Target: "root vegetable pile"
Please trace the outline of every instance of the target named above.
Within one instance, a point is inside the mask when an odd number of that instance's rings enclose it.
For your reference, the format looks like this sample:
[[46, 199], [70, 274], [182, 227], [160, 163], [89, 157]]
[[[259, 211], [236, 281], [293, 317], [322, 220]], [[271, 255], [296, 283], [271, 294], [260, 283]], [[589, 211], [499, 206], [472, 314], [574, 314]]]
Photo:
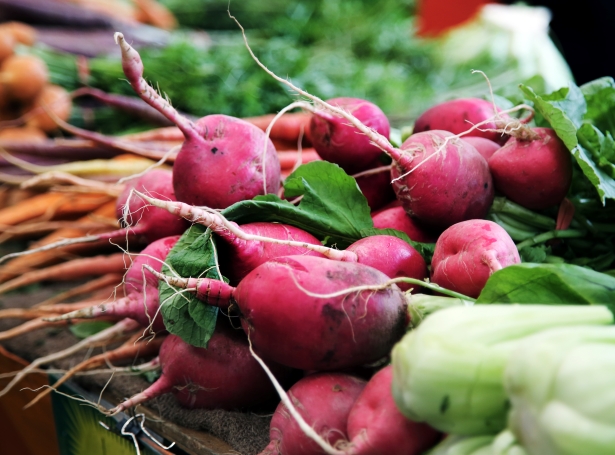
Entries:
[[[615, 97], [615, 82], [603, 81], [542, 97], [523, 85], [527, 103], [505, 110], [484, 99], [462, 98], [435, 105], [416, 119], [412, 135], [394, 145], [391, 126], [384, 112], [371, 101], [343, 96], [323, 101], [262, 68], [307, 101], [297, 101], [277, 115], [243, 119], [217, 114], [194, 120], [176, 111], [143, 77], [143, 62], [121, 33], [115, 34], [127, 80], [140, 98], [174, 126], [115, 138], [80, 130], [66, 123], [72, 97], [87, 95], [110, 101], [109, 95], [88, 89], [69, 94], [45, 82], [46, 67], [7, 51], [0, 64], [0, 96], [0, 106], [23, 104], [21, 117], [0, 126], [1, 177], [9, 186], [0, 195], [0, 242], [12, 239], [37, 240], [26, 249], [0, 257], [0, 293], [40, 281], [92, 278], [92, 282], [29, 309], [4, 309], [0, 318], [20, 318], [23, 324], [0, 334], [1, 341], [41, 327], [78, 324], [83, 317], [113, 324], [62, 352], [39, 359], [15, 376], [0, 398], [33, 369], [88, 347], [123, 340], [124, 346], [74, 367], [58, 385], [75, 373], [144, 349], [163, 373], [150, 387], [103, 413], [114, 415], [169, 392], [186, 408], [274, 411], [268, 447], [258, 448], [262, 455], [335, 455], [422, 454], [440, 442], [441, 432], [472, 436], [483, 429], [492, 436], [503, 430], [510, 405], [503, 384], [516, 384], [518, 378], [504, 377], [505, 365], [519, 338], [553, 326], [576, 324], [576, 317], [557, 322], [566, 305], [589, 304], [578, 311], [593, 325], [611, 325], [615, 287], [611, 273], [615, 259], [615, 172], [613, 132], [594, 106], [601, 90]], [[10, 130], [18, 123], [45, 131], [36, 146], [18, 147]], [[47, 136], [59, 127], [88, 139], [61, 145]], [[496, 396], [497, 420], [476, 411]], [[482, 399], [475, 403], [459, 392], [461, 385]], [[14, 74], [26, 66], [31, 82]], [[119, 175], [121, 166], [135, 166], [130, 175]], [[494, 318], [468, 313], [477, 307]], [[514, 424], [515, 437], [528, 437]], [[510, 391], [516, 403], [526, 399]], [[484, 305], [502, 303], [491, 312]], [[475, 419], [461, 423], [458, 414]], [[473, 358], [464, 349], [481, 353]]]

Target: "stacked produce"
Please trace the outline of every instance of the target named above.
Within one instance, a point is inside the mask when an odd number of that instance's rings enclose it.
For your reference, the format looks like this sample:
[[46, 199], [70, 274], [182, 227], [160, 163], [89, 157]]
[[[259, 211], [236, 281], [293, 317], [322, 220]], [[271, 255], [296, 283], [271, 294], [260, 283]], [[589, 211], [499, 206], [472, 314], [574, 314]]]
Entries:
[[[446, 432], [449, 436], [431, 453], [552, 454], [608, 453], [612, 446], [613, 404], [608, 384], [615, 290], [613, 236], [615, 183], [612, 123], [615, 83], [608, 77], [580, 87], [573, 85], [543, 96], [522, 85], [523, 103], [511, 105], [467, 97], [432, 107], [416, 120], [414, 131], [401, 144], [392, 140], [388, 118], [373, 102], [349, 97], [322, 100], [268, 72], [310, 102], [293, 102], [305, 112], [247, 120], [215, 113], [196, 120], [179, 112], [144, 79], [140, 54], [118, 33], [124, 75], [140, 98], [177, 127], [120, 138], [79, 130], [51, 116], [55, 124], [88, 139], [84, 148], [110, 150], [112, 154], [154, 155], [173, 165], [159, 170], [152, 159], [125, 183], [113, 185], [100, 178], [77, 179], [74, 172], [49, 175], [35, 182], [68, 182], [58, 197], [87, 191], [105, 200], [79, 214], [100, 210], [107, 221], [50, 235], [33, 248], [2, 257], [5, 281], [25, 271], [61, 260], [57, 253], [94, 251], [111, 241], [126, 245], [132, 265], [114, 261], [108, 268], [97, 267], [102, 280], [82, 293], [122, 286], [113, 302], [48, 303], [21, 312], [7, 309], [4, 316], [30, 319], [22, 327], [0, 335], [7, 338], [43, 326], [76, 323], [81, 317], [107, 321], [104, 329], [64, 351], [37, 360], [18, 374], [0, 394], [4, 395], [29, 371], [96, 344], [165, 336], [156, 360], [163, 374], [151, 387], [104, 413], [115, 414], [170, 391], [187, 408], [250, 409], [270, 400], [276, 390], [282, 399], [271, 421], [271, 441], [262, 454], [420, 454], [432, 448]], [[591, 385], [584, 384], [575, 363], [595, 357], [606, 360], [592, 375]], [[170, 138], [149, 149], [143, 145], [157, 134]], [[296, 143], [296, 153], [275, 150]], [[599, 386], [606, 391], [598, 401], [593, 394]], [[74, 265], [86, 277], [83, 262]]]

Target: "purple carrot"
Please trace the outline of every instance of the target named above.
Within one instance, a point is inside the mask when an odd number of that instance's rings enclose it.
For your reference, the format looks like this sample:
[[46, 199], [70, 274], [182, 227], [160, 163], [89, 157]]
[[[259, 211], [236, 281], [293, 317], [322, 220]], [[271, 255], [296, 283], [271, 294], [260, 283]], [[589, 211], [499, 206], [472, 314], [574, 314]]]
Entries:
[[[76, 98], [84, 96], [93, 98], [98, 101], [108, 106], [113, 107], [135, 116], [155, 125], [160, 126], [174, 126], [173, 122], [139, 98], [132, 96], [128, 96], [108, 93], [98, 89], [90, 87], [83, 87], [72, 92], [71, 97]], [[182, 114], [188, 117], [190, 117], [186, 114]]]
[[28, 142], [12, 140], [0, 140], [0, 148], [16, 154], [30, 155], [40, 157], [51, 157], [59, 159], [78, 160], [104, 158], [111, 158], [125, 152], [114, 150], [94, 144], [90, 140], [77, 139], [50, 139], [40, 142]]

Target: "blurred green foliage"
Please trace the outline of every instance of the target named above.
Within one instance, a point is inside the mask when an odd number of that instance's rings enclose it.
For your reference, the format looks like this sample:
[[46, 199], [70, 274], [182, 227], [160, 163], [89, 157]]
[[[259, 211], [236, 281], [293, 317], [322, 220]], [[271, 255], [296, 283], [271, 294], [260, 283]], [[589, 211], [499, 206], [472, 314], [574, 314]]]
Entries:
[[[488, 94], [487, 85], [482, 77], [471, 73], [471, 69], [478, 67], [487, 73], [497, 88], [517, 81], [504, 65], [490, 61], [474, 61], [466, 66], [451, 67], [435, 58], [436, 43], [414, 38], [415, 0], [307, 0], [244, 0], [230, 3], [230, 10], [246, 29], [250, 46], [261, 61], [277, 74], [290, 79], [298, 86], [324, 99], [346, 96], [368, 99], [381, 107], [395, 126], [407, 125], [426, 108], [437, 102], [459, 96], [480, 96]], [[168, 97], [176, 108], [196, 116], [219, 113], [243, 117], [275, 112], [295, 100], [295, 95], [260, 69], [249, 55], [237, 25], [228, 15], [229, 2], [225, 0], [162, 0], [180, 20], [181, 29], [175, 32], [168, 47], [140, 49], [144, 63], [146, 79]], [[114, 58], [93, 58], [89, 64], [91, 85], [109, 92], [134, 95], [132, 88], [125, 82], [120, 63]], [[132, 128], [136, 124], [125, 117], [103, 114], [99, 129], [106, 132]], [[64, 86], [77, 85], [76, 70], [67, 63], [54, 73]], [[198, 44], [194, 30], [207, 31], [209, 45]], [[47, 58], [49, 64], [57, 67], [59, 59]]]

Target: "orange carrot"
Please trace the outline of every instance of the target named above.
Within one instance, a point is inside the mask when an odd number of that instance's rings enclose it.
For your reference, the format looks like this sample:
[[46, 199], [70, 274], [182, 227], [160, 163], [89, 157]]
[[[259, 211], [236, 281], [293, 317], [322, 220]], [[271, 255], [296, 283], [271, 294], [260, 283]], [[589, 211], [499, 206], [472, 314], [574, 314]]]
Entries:
[[94, 293], [89, 300], [103, 300], [115, 293], [120, 295], [116, 295], [116, 298], [121, 298], [123, 295], [121, 284], [123, 275], [112, 273], [107, 274], [54, 296], [34, 306], [33, 308], [41, 307], [49, 305], [54, 305], [80, 295]]
[[[303, 134], [309, 138], [309, 125], [312, 114], [306, 113], [288, 113], [281, 116], [273, 126], [270, 135], [271, 139], [292, 144], [294, 146], [299, 138], [303, 127]], [[124, 135], [120, 138], [132, 141], [170, 141], [183, 142], [185, 138], [181, 132], [177, 127], [172, 126], [154, 129], [139, 133]], [[244, 120], [252, 124], [265, 131], [275, 116], [275, 114], [266, 114], [268, 115], [244, 118]]]
[[16, 225], [37, 218], [45, 216], [49, 219], [55, 216], [84, 213], [92, 211], [109, 202], [111, 198], [107, 195], [103, 194], [78, 194], [56, 193], [44, 193], [25, 200], [19, 204], [0, 210], [0, 225]]
[[14, 38], [16, 42], [30, 46], [36, 43], [37, 39], [37, 34], [36, 29], [26, 23], [14, 21], [0, 23], [0, 30], [5, 30], [9, 32]]
[[[6, 200], [3, 201], [3, 204], [0, 210], [6, 207], [12, 206], [17, 204], [27, 199], [39, 194], [39, 192], [35, 190], [29, 189], [24, 189], [8, 186], [8, 191], [6, 195]], [[3, 187], [6, 188], [6, 186]]]
[[175, 125], [170, 127], [162, 127], [149, 130], [142, 132], [123, 135], [119, 137], [129, 141], [142, 142], [147, 142], [151, 141], [172, 142], [182, 143], [185, 139], [182, 132]]
[[135, 5], [137, 8], [136, 17], [139, 22], [150, 24], [166, 30], [171, 30], [177, 27], [177, 20], [173, 14], [163, 5], [153, 0], [135, 0]]
[[28, 321], [11, 329], [0, 332], [0, 341], [11, 339], [18, 336], [41, 328], [59, 326], [67, 325], [70, 321], [63, 321], [51, 322], [44, 320], [44, 318], [53, 317], [56, 315], [59, 316], [61, 315], [59, 314], [50, 313], [45, 316], [36, 318]]
[[0, 62], [4, 60], [13, 54], [15, 45], [15, 38], [11, 31], [9, 30], [0, 29]]
[[[296, 143], [300, 136], [302, 131], [309, 138], [309, 125], [312, 115], [311, 113], [286, 113], [281, 116], [272, 127], [270, 134], [271, 139], [278, 139], [284, 141], [288, 141]], [[275, 116], [275, 113], [261, 116], [245, 118], [243, 119], [265, 131]]]
[[36, 270], [23, 274], [18, 277], [6, 282], [0, 286], [0, 294], [28, 285], [44, 281], [69, 281], [76, 280], [90, 276], [97, 276], [110, 273], [120, 273], [126, 270], [126, 266], [130, 264], [130, 260], [125, 257], [124, 253], [116, 253], [109, 255], [101, 255], [92, 257], [76, 259], [42, 269]]
[[52, 132], [58, 128], [56, 124], [48, 114], [49, 110], [64, 121], [68, 121], [72, 108], [72, 102], [69, 94], [67, 90], [60, 86], [52, 84], [47, 84], [30, 104], [23, 107], [22, 113], [27, 125], [33, 127], [38, 128], [46, 132]]
[[138, 358], [156, 354], [159, 350], [162, 343], [165, 337], [157, 337], [150, 341], [145, 341], [137, 342], [137, 339], [142, 335], [138, 334], [132, 337], [118, 348], [92, 357], [78, 364], [65, 373], [59, 380], [54, 383], [52, 388], [47, 389], [38, 395], [38, 396], [25, 406], [25, 408], [32, 406], [42, 398], [68, 380], [78, 372], [90, 370], [111, 363], [111, 362]]
[[300, 164], [318, 160], [322, 160], [318, 154], [313, 148], [303, 150], [300, 154], [298, 151], [279, 151], [278, 156], [282, 170], [291, 169], [298, 163]]
[[[39, 252], [15, 258], [4, 264], [0, 269], [0, 282], [3, 282], [16, 276], [36, 268], [60, 262], [67, 256], [73, 255], [79, 252], [92, 251], [92, 248], [97, 248], [104, 244], [108, 246], [108, 242], [94, 242], [77, 245], [73, 245], [52, 250]], [[62, 239], [82, 237], [88, 233], [82, 230], [73, 228], [63, 228], [52, 233], [30, 246], [31, 249], [52, 243]], [[90, 214], [78, 220], [84, 222], [95, 216], [110, 218], [115, 218], [116, 209], [114, 200], [103, 205]], [[104, 232], [109, 230], [108, 228], [101, 231]]]
[[40, 129], [33, 126], [27, 126], [25, 127], [11, 127], [0, 130], [0, 139], [12, 141], [35, 142], [41, 143], [46, 141], [47, 135]]
[[108, 227], [113, 227], [117, 228], [118, 223], [96, 222], [92, 220], [87, 222], [81, 222], [66, 220], [64, 221], [49, 221], [25, 223], [15, 226], [0, 226], [0, 243], [15, 237], [24, 237], [39, 236], [60, 229], [68, 227], [77, 228], [81, 230], [85, 230], [102, 229]]
[[41, 91], [48, 81], [48, 70], [44, 61], [38, 57], [31, 55], [13, 55], [6, 58], [2, 63], [0, 67], [0, 82], [6, 89], [11, 99], [21, 102], [28, 102], [34, 99]]
[[79, 303], [67, 304], [48, 305], [44, 306], [31, 308], [8, 308], [0, 311], [0, 319], [31, 319], [47, 317], [52, 317], [53, 315], [66, 313], [95, 305], [95, 302], [88, 301], [78, 302]]

